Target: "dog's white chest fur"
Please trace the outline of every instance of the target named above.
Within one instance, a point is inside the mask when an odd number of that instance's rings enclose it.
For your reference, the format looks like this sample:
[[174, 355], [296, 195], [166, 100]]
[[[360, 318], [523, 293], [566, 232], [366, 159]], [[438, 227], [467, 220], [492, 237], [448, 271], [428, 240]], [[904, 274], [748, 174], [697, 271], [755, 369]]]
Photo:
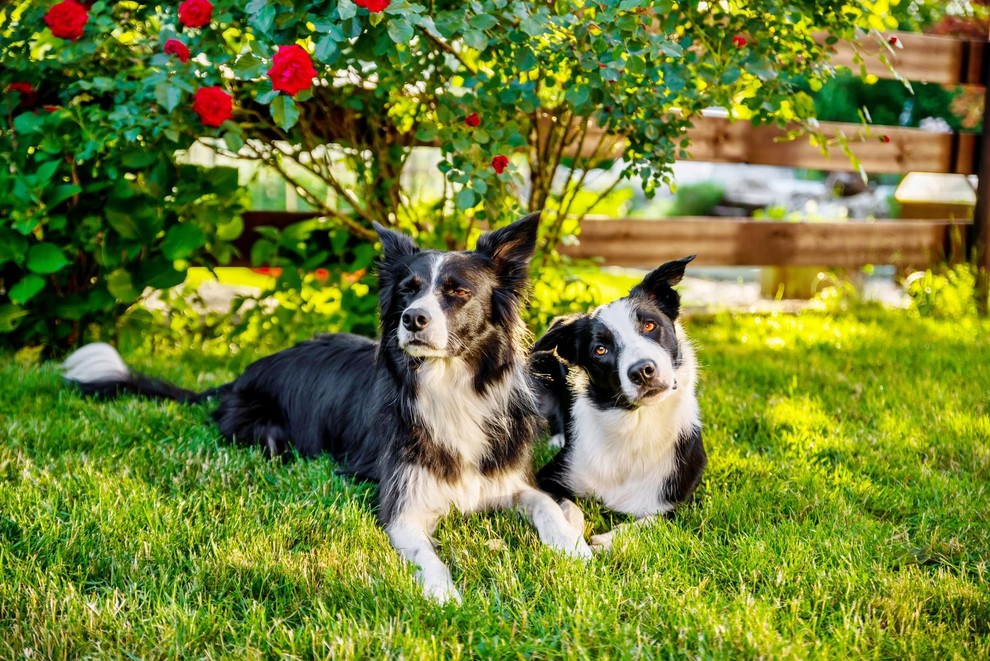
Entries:
[[642, 517], [671, 511], [674, 505], [664, 499], [661, 488], [676, 471], [676, 443], [682, 432], [700, 425], [699, 409], [694, 391], [695, 371], [694, 357], [688, 344], [683, 343], [683, 362], [677, 373], [680, 388], [661, 402], [631, 410], [620, 409], [600, 410], [583, 394], [577, 396], [572, 406], [571, 434], [568, 441], [572, 446], [567, 468], [570, 483], [576, 494], [595, 498], [614, 510]]
[[449, 482], [422, 469], [412, 469], [409, 493], [424, 503], [436, 503], [444, 507], [454, 506], [464, 514], [505, 505], [505, 496], [518, 492], [525, 484], [524, 475], [518, 471], [507, 475], [485, 476], [478, 469], [489, 449], [489, 429], [509, 422], [504, 418], [515, 386], [518, 392], [528, 393], [525, 385], [518, 391], [518, 384], [525, 384], [522, 368], [518, 367], [481, 395], [476, 391], [471, 370], [460, 359], [429, 361], [420, 368], [416, 403], [422, 423], [427, 427], [432, 439], [460, 459], [461, 471], [457, 480]]
[[500, 382], [489, 387], [483, 395], [476, 392], [473, 372], [462, 360], [455, 358], [444, 360], [430, 360], [419, 368], [416, 404], [420, 419], [428, 429], [432, 438], [461, 459], [464, 466], [478, 466], [488, 449], [488, 436], [487, 429], [494, 425], [506, 424], [501, 417], [508, 408], [514, 385], [523, 379], [521, 368], [503, 378]]

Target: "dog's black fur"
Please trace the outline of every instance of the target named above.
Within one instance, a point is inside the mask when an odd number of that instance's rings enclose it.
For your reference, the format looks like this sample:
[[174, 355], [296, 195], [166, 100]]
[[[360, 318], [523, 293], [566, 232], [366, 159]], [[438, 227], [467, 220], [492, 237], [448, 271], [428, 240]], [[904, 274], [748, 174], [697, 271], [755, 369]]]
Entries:
[[220, 403], [212, 415], [221, 433], [230, 440], [262, 447], [276, 456], [295, 451], [307, 458], [329, 452], [345, 471], [380, 483], [378, 516], [397, 549], [420, 567], [420, 577], [428, 594], [442, 600], [458, 595], [428, 540], [438, 517], [453, 507], [465, 512], [517, 504], [529, 514], [547, 543], [579, 556], [590, 554], [580, 535], [568, 527], [557, 504], [533, 488], [530, 447], [541, 424], [520, 348], [524, 333], [519, 311], [527, 295], [527, 267], [535, 246], [538, 213], [481, 237], [474, 251], [444, 253], [420, 250], [411, 239], [376, 225], [385, 253], [379, 268], [380, 342], [348, 334], [325, 335], [256, 361], [231, 383], [199, 394], [130, 371], [109, 345], [89, 345], [67, 360], [65, 375], [88, 393], [110, 395], [128, 392], [192, 403], [216, 395]]

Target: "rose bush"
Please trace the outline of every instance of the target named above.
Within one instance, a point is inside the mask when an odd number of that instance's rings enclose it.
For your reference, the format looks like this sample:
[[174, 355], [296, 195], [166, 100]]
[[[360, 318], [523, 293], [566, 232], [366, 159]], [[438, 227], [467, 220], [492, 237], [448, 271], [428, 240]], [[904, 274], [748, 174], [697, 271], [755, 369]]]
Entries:
[[[883, 3], [842, 0], [762, 0], [755, 2], [682, 3], [665, 0], [565, 0], [547, 3], [501, 0], [420, 4], [406, 0], [189, 0], [148, 3], [102, 0], [91, 3], [18, 0], [0, 10], [0, 89], [5, 89], [0, 123], [1, 189], [13, 191], [0, 204], [0, 329], [13, 341], [79, 342], [90, 324], [112, 320], [147, 288], [179, 283], [190, 261], [222, 263], [233, 254], [229, 242], [240, 233], [236, 173], [196, 171], [181, 158], [193, 143], [275, 170], [324, 221], [319, 227], [265, 229], [249, 250], [256, 264], [359, 271], [346, 255], [373, 237], [372, 220], [414, 232], [423, 244], [460, 248], [484, 226], [502, 222], [524, 209], [544, 208], [546, 253], [623, 178], [639, 180], [648, 194], [667, 178], [672, 162], [684, 148], [684, 130], [709, 105], [723, 106], [735, 118], [754, 122], [809, 123], [815, 109], [804, 89], [831, 76], [822, 31], [842, 39], [865, 27], [885, 48]], [[625, 145], [619, 178], [591, 197], [583, 191], [586, 178], [610, 158], [616, 135]], [[428, 187], [402, 178], [407, 159], [422, 146], [438, 153], [436, 176]], [[282, 268], [285, 287], [299, 283], [298, 268]], [[10, 88], [11, 83], [27, 83], [38, 95]]]

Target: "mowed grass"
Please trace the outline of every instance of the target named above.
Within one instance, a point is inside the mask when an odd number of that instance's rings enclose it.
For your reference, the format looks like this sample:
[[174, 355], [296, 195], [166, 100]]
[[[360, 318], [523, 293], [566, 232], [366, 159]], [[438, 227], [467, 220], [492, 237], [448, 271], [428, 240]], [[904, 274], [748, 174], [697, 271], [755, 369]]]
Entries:
[[[208, 409], [128, 398], [109, 403], [87, 401], [62, 386], [55, 366], [23, 367], [10, 355], [0, 358], [0, 658], [132, 657], [478, 657], [931, 658], [990, 658], [990, 507], [990, 324], [976, 321], [918, 321], [901, 312], [867, 312], [839, 319], [816, 315], [715, 317], [687, 321], [704, 367], [700, 389], [710, 463], [699, 497], [674, 520], [636, 531], [589, 563], [567, 560], [543, 548], [529, 525], [512, 512], [445, 519], [436, 535], [465, 603], [440, 607], [423, 600], [408, 567], [390, 548], [374, 519], [375, 487], [338, 477], [330, 460], [271, 462], [256, 450], [227, 446], [204, 420]], [[129, 357], [141, 370], [199, 388], [229, 380], [252, 357], [246, 350], [228, 362], [160, 351]], [[590, 531], [603, 531], [612, 519], [585, 502]]]

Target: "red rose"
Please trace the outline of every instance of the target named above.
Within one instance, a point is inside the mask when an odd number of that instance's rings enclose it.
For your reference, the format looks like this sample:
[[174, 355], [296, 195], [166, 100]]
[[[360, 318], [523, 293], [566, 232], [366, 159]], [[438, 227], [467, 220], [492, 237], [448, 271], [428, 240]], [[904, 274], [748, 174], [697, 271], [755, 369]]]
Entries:
[[203, 124], [212, 127], [217, 127], [232, 116], [233, 101], [231, 96], [220, 87], [202, 87], [195, 92], [192, 108], [200, 117]]
[[190, 57], [190, 51], [186, 45], [180, 41], [175, 39], [168, 39], [164, 45], [163, 51], [167, 54], [174, 55], [183, 63], [187, 62]]
[[386, 9], [390, 4], [390, 0], [353, 0], [358, 7], [366, 8], [370, 13], [379, 13]]
[[71, 41], [77, 41], [82, 35], [89, 18], [88, 9], [76, 0], [63, 0], [49, 9], [44, 18], [45, 23], [50, 29], [54, 36]]
[[465, 123], [470, 127], [476, 127], [480, 125], [481, 121], [478, 113], [475, 112], [468, 115], [465, 119]]
[[184, 0], [179, 7], [179, 21], [183, 26], [193, 28], [202, 27], [209, 24], [212, 17], [213, 5], [209, 0]]
[[274, 90], [283, 92], [292, 96], [303, 90], [310, 88], [317, 73], [306, 50], [297, 44], [280, 46], [273, 60], [273, 65], [268, 72]]
[[492, 159], [491, 166], [495, 170], [497, 174], [502, 174], [505, 169], [508, 165], [509, 161], [507, 157], [503, 155], [497, 155]]
[[737, 35], [732, 38], [732, 41], [736, 48], [740, 48], [744, 47], [747, 43], [747, 39], [741, 35]]
[[7, 89], [13, 91], [19, 92], [19, 93], [27, 95], [34, 94], [35, 91], [31, 84], [26, 82], [13, 82], [8, 85]]

